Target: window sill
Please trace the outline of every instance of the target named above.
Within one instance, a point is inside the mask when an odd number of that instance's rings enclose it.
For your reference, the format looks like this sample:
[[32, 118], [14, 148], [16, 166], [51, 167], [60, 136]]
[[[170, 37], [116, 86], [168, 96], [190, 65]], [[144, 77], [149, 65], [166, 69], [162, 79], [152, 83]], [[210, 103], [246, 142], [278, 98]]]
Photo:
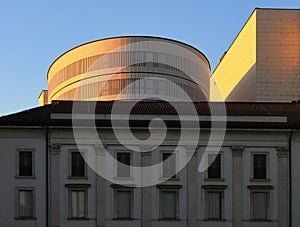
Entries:
[[205, 178], [204, 181], [212, 181], [225, 182], [225, 179], [223, 178]]
[[124, 177], [116, 176], [112, 178], [115, 180], [134, 180], [134, 177]]
[[272, 220], [268, 219], [251, 219], [250, 222], [272, 222]]
[[84, 189], [91, 187], [91, 184], [73, 184], [75, 183], [72, 184], [68, 183], [70, 184], [65, 184], [65, 187], [70, 188], [77, 189], [75, 188]]
[[113, 218], [113, 221], [133, 221], [136, 219], [132, 218]]
[[174, 221], [175, 222], [176, 221], [177, 222], [181, 220], [177, 218], [160, 218], [159, 221]]
[[223, 190], [227, 188], [227, 185], [202, 185], [202, 188], [205, 189], [219, 190]]
[[24, 220], [25, 221], [36, 220], [36, 218], [34, 217], [15, 217], [15, 220]]
[[222, 222], [227, 221], [225, 219], [221, 219], [217, 218], [213, 219], [214, 218], [210, 219], [204, 219], [204, 221], [213, 222]]
[[15, 176], [15, 179], [36, 179], [36, 177], [34, 176]]
[[158, 179], [160, 180], [158, 181], [180, 181], [180, 178], [178, 177], [172, 177], [174, 178], [170, 177], [172, 178], [166, 178], [162, 177]]
[[68, 176], [68, 179], [77, 180], [77, 179], [81, 179], [85, 180], [89, 178], [86, 176], [77, 176], [79, 177], [75, 176]]
[[258, 179], [250, 178], [249, 181], [252, 182], [271, 182], [271, 180], [267, 178], [268, 179]]
[[67, 218], [67, 220], [72, 221], [79, 221], [90, 220], [90, 219], [85, 217], [81, 218], [71, 217], [73, 218]]

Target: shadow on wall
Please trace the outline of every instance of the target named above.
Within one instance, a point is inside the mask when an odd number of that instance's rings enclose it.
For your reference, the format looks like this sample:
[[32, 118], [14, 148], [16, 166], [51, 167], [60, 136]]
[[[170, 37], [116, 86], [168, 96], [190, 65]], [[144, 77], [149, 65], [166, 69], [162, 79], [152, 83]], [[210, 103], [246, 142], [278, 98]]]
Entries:
[[225, 101], [246, 101], [244, 102], [256, 101], [256, 64], [254, 64], [245, 75], [239, 82], [231, 92], [225, 99]]

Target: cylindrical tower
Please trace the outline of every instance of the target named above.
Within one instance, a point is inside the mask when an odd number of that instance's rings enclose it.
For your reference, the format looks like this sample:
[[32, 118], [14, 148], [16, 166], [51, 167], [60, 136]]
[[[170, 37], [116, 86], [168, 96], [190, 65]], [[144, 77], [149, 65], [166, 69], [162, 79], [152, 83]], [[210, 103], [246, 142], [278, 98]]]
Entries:
[[209, 86], [210, 66], [208, 60], [200, 51], [189, 45], [176, 41], [164, 38], [141, 36], [131, 36], [129, 37], [123, 37], [111, 38], [95, 41], [78, 46], [68, 51], [55, 60], [49, 69], [48, 74], [48, 102], [55, 100], [103, 100], [136, 99], [142, 97], [149, 99], [155, 99], [163, 96], [172, 97], [176, 100], [184, 99], [186, 93], [192, 101], [207, 101], [209, 97]]

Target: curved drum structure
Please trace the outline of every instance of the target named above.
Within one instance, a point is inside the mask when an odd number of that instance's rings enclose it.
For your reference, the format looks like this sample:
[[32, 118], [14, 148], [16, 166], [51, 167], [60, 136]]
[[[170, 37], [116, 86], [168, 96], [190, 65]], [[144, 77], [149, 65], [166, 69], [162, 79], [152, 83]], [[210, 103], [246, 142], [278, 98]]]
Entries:
[[131, 99], [161, 99], [161, 97], [170, 97], [177, 101], [181, 100], [185, 100], [186, 93], [192, 101], [207, 101], [209, 97], [209, 88], [210, 66], [208, 60], [201, 52], [189, 45], [176, 41], [162, 38], [141, 36], [133, 36], [131, 37], [119, 37], [100, 40], [81, 45], [61, 55], [50, 67], [48, 73], [48, 102], [55, 100], [108, 100]]

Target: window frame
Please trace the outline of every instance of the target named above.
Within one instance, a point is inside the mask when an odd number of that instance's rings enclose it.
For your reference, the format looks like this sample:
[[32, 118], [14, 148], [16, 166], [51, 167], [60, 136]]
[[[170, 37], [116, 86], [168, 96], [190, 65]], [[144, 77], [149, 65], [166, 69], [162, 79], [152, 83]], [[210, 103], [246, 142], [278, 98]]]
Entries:
[[[65, 186], [67, 189], [68, 197], [68, 220], [89, 220], [88, 203], [88, 190], [91, 185], [89, 184], [66, 184]], [[83, 191], [84, 193], [84, 217], [73, 217], [72, 210], [72, 192], [75, 191]]]
[[[263, 182], [269, 182], [270, 180], [269, 175], [270, 177], [269, 168], [270, 168], [269, 161], [270, 160], [269, 157], [269, 152], [251, 152], [251, 174], [250, 181]], [[266, 178], [261, 179], [257, 178], [254, 178], [254, 159], [255, 155], [265, 155], [266, 157]]]
[[[180, 209], [179, 202], [179, 196], [180, 190], [182, 187], [182, 185], [157, 185], [157, 187], [159, 190], [159, 220], [162, 221], [179, 221], [180, 219], [180, 214], [179, 207]], [[176, 206], [176, 217], [174, 218], [164, 218], [163, 215], [163, 193], [166, 192], [175, 192], [176, 194], [176, 202], [175, 200]]]
[[[36, 191], [34, 187], [20, 187], [16, 188], [16, 220], [36, 220]], [[32, 193], [32, 216], [20, 216], [20, 192], [22, 191], [31, 191]]]
[[[76, 149], [69, 149], [69, 166], [68, 170], [69, 168], [68, 178], [71, 179], [86, 179], [88, 178], [87, 171], [87, 164], [85, 160], [87, 154], [87, 150], [82, 151], [85, 153], [80, 152], [80, 150]], [[72, 153], [76, 153], [76, 152], [80, 153], [81, 156], [85, 156], [81, 158], [85, 159], [84, 160], [84, 176], [73, 176], [72, 173]]]
[[[268, 222], [270, 221], [271, 213], [271, 193], [273, 189], [273, 186], [248, 186], [248, 188], [250, 191], [250, 220], [254, 222]], [[266, 211], [267, 216], [266, 219], [255, 219], [254, 216], [254, 198], [253, 194], [255, 193], [267, 193], [267, 213]]]
[[[114, 178], [119, 179], [132, 179], [133, 177], [133, 155], [132, 151], [128, 150], [117, 150], [114, 152], [114, 156], [116, 161], [116, 165], [114, 167]], [[118, 153], [129, 153], [130, 158], [129, 175], [130, 176], [119, 176], [118, 173]]]
[[[132, 187], [125, 186], [114, 184], [111, 185], [111, 186], [113, 189], [113, 214], [114, 220], [134, 220], [134, 188]], [[117, 195], [118, 197], [118, 192], [130, 192], [131, 199], [130, 202], [130, 217], [118, 217], [118, 202]]]
[[[31, 148], [20, 148], [16, 149], [16, 174], [15, 178], [30, 179], [34, 179], [36, 178], [35, 173], [35, 149]], [[24, 176], [20, 175], [20, 152], [31, 152], [32, 154], [32, 175], [30, 176]]]
[[220, 155], [220, 178], [210, 178], [209, 175], [209, 167], [210, 167], [209, 165], [205, 172], [205, 179], [203, 180], [208, 181], [225, 181], [224, 176], [224, 152], [222, 151], [218, 152], [207, 152], [205, 155], [205, 157], [208, 164], [209, 159], [209, 155]]
[[[160, 170], [160, 178], [161, 180], [174, 181], [179, 181], [179, 178], [177, 170], [178, 168], [178, 159], [176, 151], [165, 150], [161, 150], [163, 151], [160, 151], [160, 163], [161, 161]], [[164, 166], [163, 155], [166, 154], [171, 154], [171, 156], [174, 155], [175, 159], [174, 167], [175, 169], [175, 173], [172, 177], [168, 177], [164, 176]]]
[[[225, 221], [224, 215], [225, 207], [225, 189], [228, 187], [225, 185], [203, 185], [202, 187], [204, 190], [204, 198], [205, 196], [204, 203], [204, 213], [205, 221]], [[211, 193], [216, 193], [214, 192], [220, 193], [221, 196], [220, 201], [221, 205], [220, 206], [220, 218], [210, 218], [208, 212], [208, 194]]]

